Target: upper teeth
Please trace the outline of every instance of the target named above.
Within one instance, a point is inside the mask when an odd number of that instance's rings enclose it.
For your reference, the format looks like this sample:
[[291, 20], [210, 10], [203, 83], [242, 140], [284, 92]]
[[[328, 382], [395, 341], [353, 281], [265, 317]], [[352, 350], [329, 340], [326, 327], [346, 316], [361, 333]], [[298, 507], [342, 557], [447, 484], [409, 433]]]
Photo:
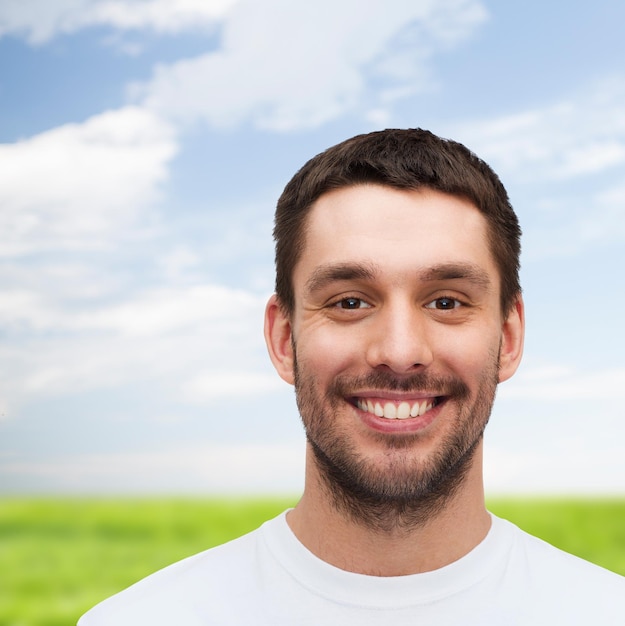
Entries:
[[430, 399], [415, 402], [411, 404], [405, 401], [398, 404], [391, 402], [380, 403], [367, 399], [358, 399], [357, 404], [358, 408], [364, 411], [374, 414], [379, 417], [383, 417], [389, 419], [405, 419], [422, 415], [433, 407], [434, 400]]

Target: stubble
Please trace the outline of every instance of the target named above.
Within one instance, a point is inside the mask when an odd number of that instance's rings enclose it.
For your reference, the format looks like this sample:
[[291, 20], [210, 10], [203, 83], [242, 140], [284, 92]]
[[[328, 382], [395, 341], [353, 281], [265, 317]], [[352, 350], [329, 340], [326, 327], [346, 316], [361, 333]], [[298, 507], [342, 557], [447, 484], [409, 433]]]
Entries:
[[[337, 377], [325, 393], [321, 393], [315, 376], [302, 370], [295, 360], [295, 379], [296, 399], [316, 466], [329, 499], [335, 508], [356, 522], [373, 530], [386, 532], [420, 526], [437, 514], [461, 487], [470, 468], [491, 412], [497, 385], [497, 358], [493, 355], [491, 366], [484, 373], [473, 398], [467, 385], [458, 378], [435, 378], [422, 374], [400, 379], [385, 371], [376, 371], [361, 377]], [[385, 455], [381, 463], [374, 463], [360, 451], [346, 425], [338, 423], [335, 417], [340, 411], [350, 410], [346, 403], [351, 391], [365, 388], [370, 390], [415, 392], [437, 390], [437, 394], [446, 397], [447, 412], [452, 405], [456, 407], [453, 426], [425, 456], [417, 451], [422, 434], [370, 434]]]

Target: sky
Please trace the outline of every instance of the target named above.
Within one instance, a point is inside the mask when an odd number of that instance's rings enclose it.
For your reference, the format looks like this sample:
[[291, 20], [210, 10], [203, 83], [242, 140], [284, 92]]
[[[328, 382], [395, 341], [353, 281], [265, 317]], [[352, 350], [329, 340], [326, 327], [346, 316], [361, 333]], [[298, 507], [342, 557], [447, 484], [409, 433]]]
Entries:
[[522, 280], [527, 312], [525, 359], [515, 378], [501, 385], [486, 436], [485, 477], [487, 493], [624, 494], [625, 488], [625, 337], [623, 331], [625, 247], [625, 4], [617, 0], [497, 2], [493, 0], [318, 0], [306, 3], [289, 0], [0, 0], [0, 494], [297, 494], [303, 486], [304, 437], [291, 388], [274, 373], [262, 339], [263, 307], [273, 288], [272, 220], [275, 203], [286, 182], [311, 156], [354, 134], [390, 127], [421, 127], [466, 144], [499, 172], [523, 226]]

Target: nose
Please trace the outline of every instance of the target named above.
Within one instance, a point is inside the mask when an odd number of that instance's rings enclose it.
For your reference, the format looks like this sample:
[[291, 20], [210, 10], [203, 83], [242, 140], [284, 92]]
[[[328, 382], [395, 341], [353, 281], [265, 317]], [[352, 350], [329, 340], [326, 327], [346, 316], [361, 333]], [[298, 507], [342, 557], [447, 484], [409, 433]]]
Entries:
[[395, 303], [386, 305], [376, 314], [369, 333], [366, 358], [369, 366], [373, 368], [387, 368], [398, 374], [409, 374], [428, 366], [432, 363], [433, 357], [431, 342], [432, 338], [428, 332], [427, 323], [422, 313], [417, 305], [413, 303]]

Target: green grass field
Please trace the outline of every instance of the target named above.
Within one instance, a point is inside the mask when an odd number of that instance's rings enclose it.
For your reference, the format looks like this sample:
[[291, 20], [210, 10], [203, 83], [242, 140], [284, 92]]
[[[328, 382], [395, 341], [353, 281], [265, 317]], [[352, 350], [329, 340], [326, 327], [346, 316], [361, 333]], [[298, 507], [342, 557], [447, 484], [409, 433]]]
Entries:
[[[99, 601], [163, 566], [247, 532], [294, 503], [295, 499], [237, 500], [188, 500], [166, 499], [135, 500], [41, 499], [0, 499], [0, 626], [71, 626], [83, 612]], [[625, 500], [502, 499], [488, 502], [491, 510], [559, 547], [625, 575]]]

